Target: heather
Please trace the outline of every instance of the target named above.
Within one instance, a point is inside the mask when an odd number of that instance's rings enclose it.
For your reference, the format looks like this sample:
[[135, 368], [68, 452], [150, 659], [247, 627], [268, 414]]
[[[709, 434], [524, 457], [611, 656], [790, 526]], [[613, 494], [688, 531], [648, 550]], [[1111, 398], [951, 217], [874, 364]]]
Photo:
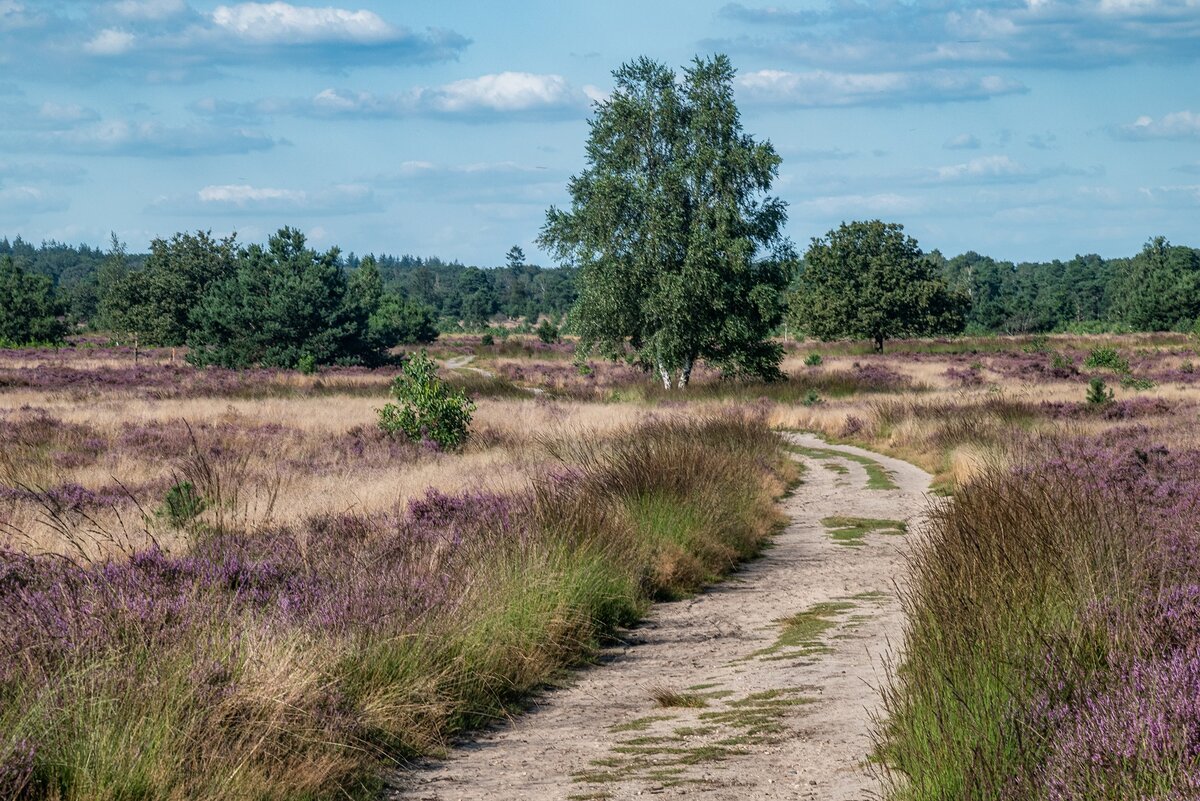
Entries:
[[1195, 702], [1200, 676], [1200, 560], [1196, 556], [1200, 542], [1200, 449], [1170, 445], [1155, 431], [1137, 425], [1112, 428], [1096, 436], [1031, 436], [1007, 462], [994, 462], [956, 490], [953, 499], [933, 508], [929, 537], [913, 555], [914, 582], [904, 601], [909, 623], [907, 650], [887, 693], [888, 720], [881, 722], [881, 758], [893, 781], [893, 798], [1175, 799], [1193, 797], [1200, 786], [1200, 709]]
[[[771, 497], [782, 488], [777, 441], [758, 416], [731, 412], [715, 416], [659, 417], [589, 439], [544, 439], [546, 469], [521, 492], [430, 491], [382, 513], [328, 512], [293, 523], [247, 527], [234, 518], [187, 525], [173, 546], [151, 544], [93, 558], [38, 555], [5, 547], [0, 563], [0, 792], [27, 798], [185, 797], [190, 798], [284, 798], [369, 796], [384, 765], [441, 748], [452, 732], [502, 714], [564, 665], [584, 658], [613, 627], [633, 620], [651, 599], [693, 591], [757, 551], [775, 523]], [[201, 479], [220, 472], [207, 452], [193, 452], [190, 475], [206, 496], [215, 491]], [[64, 538], [85, 536], [64, 526]]]

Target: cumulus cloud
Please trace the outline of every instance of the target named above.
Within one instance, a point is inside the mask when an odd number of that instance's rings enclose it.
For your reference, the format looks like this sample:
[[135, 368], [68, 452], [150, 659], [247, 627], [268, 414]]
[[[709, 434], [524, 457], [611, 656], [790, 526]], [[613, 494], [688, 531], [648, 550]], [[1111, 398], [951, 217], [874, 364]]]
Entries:
[[269, 149], [278, 145], [279, 141], [262, 133], [240, 129], [228, 129], [209, 126], [167, 126], [152, 122], [136, 122], [125, 120], [110, 120], [99, 123], [66, 130], [53, 131], [39, 134], [25, 143], [30, 149], [44, 149], [56, 152], [84, 155], [112, 155], [149, 157], [241, 154]]
[[127, 52], [133, 48], [136, 38], [132, 33], [112, 28], [99, 31], [92, 39], [83, 45], [84, 52], [98, 56], [116, 56]]
[[968, 162], [940, 167], [935, 170], [939, 180], [948, 181], [967, 179], [1001, 179], [1024, 178], [1031, 174], [1029, 170], [1006, 155], [995, 155], [972, 159]]
[[943, 144], [943, 149], [954, 150], [979, 149], [981, 145], [980, 140], [975, 135], [968, 133], [962, 133], [948, 139]]
[[182, 15], [188, 12], [189, 8], [185, 0], [119, 0], [108, 7], [117, 15], [128, 19], [139, 20], [163, 20]]
[[762, 70], [740, 75], [737, 81], [741, 95], [750, 102], [793, 107], [817, 107], [869, 105], [895, 105], [919, 102], [941, 102], [975, 100], [1028, 91], [1021, 83], [996, 76], [973, 76], [943, 71], [927, 73], [898, 72], [848, 73], [823, 71], [793, 72], [778, 70]]
[[22, 214], [26, 215], [66, 210], [69, 206], [69, 200], [65, 195], [32, 186], [15, 186], [0, 188], [0, 211], [11, 214]]
[[285, 188], [244, 184], [217, 184], [205, 186], [191, 194], [160, 198], [151, 206], [152, 210], [173, 213], [222, 214], [314, 214], [329, 215], [357, 213], [375, 208], [377, 204], [373, 190], [365, 184], [351, 183], [313, 189]]
[[430, 63], [456, 59], [471, 41], [455, 31], [433, 27], [418, 32], [372, 11], [277, 2], [226, 3], [204, 12], [192, 8], [185, 0], [114, 0], [100, 4], [87, 16], [60, 11], [61, 4], [46, 4], [50, 8], [34, 18], [22, 3], [0, 0], [0, 51], [9, 54], [13, 71], [35, 72], [40, 76], [56, 72], [76, 80], [87, 80], [107, 74], [149, 76], [157, 80], [184, 80], [207, 76], [231, 66], [255, 65], [340, 71], [355, 67]]
[[212, 13], [212, 22], [218, 28], [237, 37], [255, 42], [279, 44], [312, 43], [326, 41], [340, 41], [362, 43], [377, 43], [395, 39], [404, 35], [404, 31], [386, 22], [374, 12], [363, 10], [353, 11], [329, 7], [324, 8], [297, 6], [282, 2], [263, 3], [249, 2], [230, 6], [218, 6]]
[[990, 0], [969, 5], [957, 3], [899, 3], [886, 0], [835, 1], [822, 8], [796, 10], [731, 3], [723, 8], [720, 15], [755, 32], [704, 43], [713, 49], [747, 51], [795, 60], [812, 66], [848, 68], [866, 64], [889, 64], [896, 69], [919, 69], [973, 66], [1036, 67], [1079, 69], [1142, 61], [1189, 61], [1200, 57], [1200, 18], [1195, 0], [1159, 0], [1086, 2], [1082, 0], [1039, 0], [1033, 3]]
[[245, 103], [208, 98], [193, 104], [193, 110], [206, 116], [245, 119], [282, 115], [334, 118], [400, 118], [414, 116], [432, 116], [477, 121], [502, 118], [580, 116], [590, 99], [585, 89], [576, 88], [560, 75], [517, 72], [501, 72], [457, 81], [434, 87], [419, 87], [399, 93], [383, 94], [330, 87], [308, 98], [271, 98]]
[[1156, 118], [1146, 115], [1141, 116], [1131, 124], [1120, 126], [1113, 131], [1118, 138], [1134, 141], [1164, 139], [1200, 139], [1200, 114], [1185, 110], [1169, 113], [1160, 118]]

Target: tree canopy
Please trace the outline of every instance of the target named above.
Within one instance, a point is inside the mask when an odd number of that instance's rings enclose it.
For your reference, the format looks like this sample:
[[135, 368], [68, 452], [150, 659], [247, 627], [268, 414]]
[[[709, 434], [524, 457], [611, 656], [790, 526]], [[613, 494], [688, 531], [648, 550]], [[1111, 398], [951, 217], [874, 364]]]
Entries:
[[790, 317], [798, 329], [820, 339], [858, 338], [871, 340], [879, 351], [887, 339], [961, 333], [970, 299], [965, 294], [951, 289], [937, 273], [935, 261], [925, 257], [914, 238], [904, 235], [902, 225], [877, 221], [844, 223], [821, 238], [814, 238], [805, 254], [803, 271], [791, 300]]
[[695, 60], [679, 81], [674, 70], [644, 57], [616, 69], [613, 95], [596, 105], [586, 149], [587, 169], [569, 181], [570, 211], [551, 207], [538, 241], [558, 258], [581, 268], [579, 294], [571, 315], [583, 353], [595, 350], [611, 358], [630, 356], [643, 367], [656, 370], [666, 386], [686, 386], [694, 362], [701, 357], [731, 374], [778, 378], [781, 348], [767, 339], [781, 318], [782, 298], [795, 257], [791, 244], [783, 234], [787, 204], [768, 194], [781, 160], [769, 142], [759, 143], [743, 131], [733, 94], [734, 69], [725, 55]]
[[47, 276], [27, 273], [8, 255], [1, 255], [0, 260], [0, 343], [8, 345], [21, 345], [33, 343], [56, 343], [61, 341], [65, 333], [65, 326], [59, 318], [59, 305], [53, 294], [53, 281]]
[[215, 284], [196, 311], [195, 325], [188, 340], [191, 350], [188, 357], [193, 363], [237, 367], [256, 365], [285, 368], [296, 367], [303, 358], [318, 364], [371, 362], [381, 356], [368, 340], [368, 313], [360, 299], [348, 291], [348, 281], [340, 266], [337, 248], [320, 254], [308, 248], [302, 232], [286, 227], [270, 238], [267, 248], [253, 244], [242, 253], [234, 273]]

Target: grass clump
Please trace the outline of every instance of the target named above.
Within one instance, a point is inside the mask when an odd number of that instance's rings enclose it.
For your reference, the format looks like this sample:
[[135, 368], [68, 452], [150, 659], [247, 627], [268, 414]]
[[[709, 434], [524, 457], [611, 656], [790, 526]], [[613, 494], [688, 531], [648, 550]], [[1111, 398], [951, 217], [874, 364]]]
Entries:
[[651, 689], [650, 694], [656, 705], [666, 708], [702, 708], [708, 706], [707, 700], [701, 695], [694, 693], [682, 692], [663, 687]]
[[887, 519], [880, 519], [838, 516], [825, 517], [821, 522], [830, 532], [831, 537], [840, 544], [853, 547], [859, 547], [864, 544], [865, 536], [870, 533], [877, 533], [899, 535], [907, 532], [907, 526], [906, 522]]
[[1065, 800], [1189, 797], [1200, 784], [1200, 768], [1188, 748], [1200, 726], [1200, 711], [1182, 698], [1200, 690], [1195, 656], [1200, 650], [1200, 563], [1185, 554], [1200, 546], [1197, 528], [1179, 525], [1200, 503], [1200, 451], [1157, 446], [1144, 430], [1132, 429], [1089, 438], [1059, 436], [1028, 445], [1014, 465], [990, 465], [945, 503], [932, 508], [929, 535], [915, 552], [913, 585], [901, 599], [909, 624], [905, 656], [893, 672], [878, 733], [880, 768], [890, 780], [889, 797], [898, 801], [945, 799], [1050, 798]]

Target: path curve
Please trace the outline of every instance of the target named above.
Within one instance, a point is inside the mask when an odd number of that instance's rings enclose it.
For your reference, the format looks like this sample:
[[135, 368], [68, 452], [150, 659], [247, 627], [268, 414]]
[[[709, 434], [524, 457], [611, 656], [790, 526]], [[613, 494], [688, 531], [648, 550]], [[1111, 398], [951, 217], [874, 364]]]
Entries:
[[[884, 658], [901, 644], [902, 620], [895, 587], [904, 580], [906, 536], [844, 528], [837, 539], [822, 521], [837, 517], [905, 521], [912, 532], [924, 510], [931, 476], [911, 464], [853, 447], [828, 445], [813, 435], [787, 435], [806, 467], [804, 482], [782, 504], [791, 521], [763, 556], [693, 599], [655, 605], [645, 624], [626, 632], [622, 643], [603, 652], [600, 666], [579, 672], [574, 685], [539, 697], [532, 712], [459, 745], [445, 761], [433, 761], [397, 774], [385, 798], [394, 801], [625, 799], [647, 794], [699, 796], [708, 799], [817, 799], [839, 801], [877, 797], [881, 789], [863, 768], [870, 749], [871, 716], [877, 712]], [[678, 692], [684, 701], [704, 706], [662, 708], [652, 696], [665, 690]], [[879, 482], [882, 467], [894, 488], [868, 489], [872, 476]]]

